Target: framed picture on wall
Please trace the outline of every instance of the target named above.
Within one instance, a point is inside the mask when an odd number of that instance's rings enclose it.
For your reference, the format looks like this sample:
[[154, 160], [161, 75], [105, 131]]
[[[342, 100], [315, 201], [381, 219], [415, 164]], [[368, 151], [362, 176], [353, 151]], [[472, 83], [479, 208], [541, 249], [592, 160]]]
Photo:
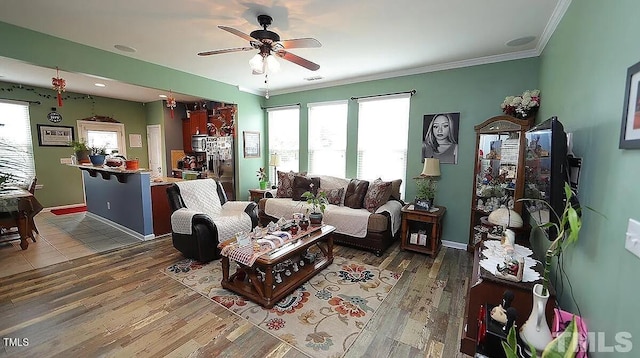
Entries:
[[441, 164], [457, 164], [458, 144], [458, 132], [459, 126], [460, 112], [454, 113], [441, 113], [424, 115], [423, 123], [422, 146], [422, 158], [424, 163], [424, 158], [438, 158]]
[[243, 131], [244, 153], [244, 158], [260, 158], [260, 132], [250, 131]]
[[70, 142], [74, 140], [74, 127], [70, 126], [61, 126], [49, 125], [37, 124], [38, 134], [38, 140], [39, 146], [45, 146], [68, 147], [70, 146]]
[[628, 68], [627, 74], [625, 94], [624, 105], [619, 147], [621, 149], [640, 149], [640, 61], [634, 65]]

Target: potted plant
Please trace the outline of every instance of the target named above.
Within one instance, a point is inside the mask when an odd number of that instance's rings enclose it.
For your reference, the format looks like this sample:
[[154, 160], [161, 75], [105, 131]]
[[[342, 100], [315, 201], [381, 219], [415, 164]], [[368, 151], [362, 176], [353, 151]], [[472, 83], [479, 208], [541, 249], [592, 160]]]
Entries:
[[259, 180], [260, 189], [264, 191], [267, 187], [268, 182], [267, 179], [267, 175], [265, 169], [261, 167], [257, 172], [257, 176]]
[[542, 284], [535, 284], [533, 290], [533, 296], [534, 302], [532, 311], [525, 324], [521, 327], [520, 334], [524, 341], [533, 346], [539, 350], [543, 350], [552, 339], [551, 333], [547, 324], [544, 311], [549, 295], [548, 289], [549, 283], [549, 273], [551, 264], [554, 257], [558, 257], [567, 246], [577, 241], [582, 222], [579, 213], [580, 208], [576, 209], [572, 206], [571, 198], [573, 194], [569, 184], [565, 182], [564, 188], [566, 200], [562, 213], [558, 215], [548, 202], [541, 199], [529, 198], [520, 199], [517, 201], [528, 201], [545, 205], [550, 209], [550, 213], [556, 217], [557, 223], [552, 220], [538, 227], [543, 228], [555, 227], [556, 238], [551, 243], [545, 254], [545, 258]]
[[[300, 196], [306, 200], [307, 204], [311, 205], [311, 211], [308, 215], [311, 225], [316, 226], [322, 223], [323, 214], [328, 203], [327, 197], [325, 192], [319, 192], [314, 195], [311, 191], [307, 191]], [[308, 207], [307, 211], [310, 209]]]
[[[547, 345], [542, 352], [541, 358], [570, 357], [574, 357], [578, 350], [579, 342], [579, 333], [577, 327], [576, 321], [574, 317], [564, 331]], [[502, 341], [502, 346], [507, 358], [519, 358], [515, 326], [511, 326], [506, 341]], [[532, 356], [537, 356], [536, 350], [533, 346], [528, 348], [532, 352]]]
[[85, 163], [90, 163], [89, 155], [91, 154], [91, 150], [84, 139], [76, 141], [71, 141], [69, 144], [72, 148], [78, 164]]
[[433, 205], [434, 200], [437, 188], [437, 180], [431, 177], [419, 177], [416, 179], [417, 189], [415, 204], [415, 208], [421, 210], [429, 210]]
[[106, 156], [106, 147], [102, 146], [103, 147], [93, 146], [90, 149], [91, 155], [90, 153], [89, 158], [91, 162], [94, 166], [100, 166], [104, 165], [105, 160]]

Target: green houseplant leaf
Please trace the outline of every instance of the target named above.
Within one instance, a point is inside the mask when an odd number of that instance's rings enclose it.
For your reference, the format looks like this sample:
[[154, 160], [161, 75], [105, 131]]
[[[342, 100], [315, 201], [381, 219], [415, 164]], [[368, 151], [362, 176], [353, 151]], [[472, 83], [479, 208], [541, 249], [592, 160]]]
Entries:
[[579, 336], [575, 319], [575, 316], [570, 323], [562, 333], [546, 346], [542, 354], [542, 358], [571, 358], [575, 357], [578, 347], [578, 340]]

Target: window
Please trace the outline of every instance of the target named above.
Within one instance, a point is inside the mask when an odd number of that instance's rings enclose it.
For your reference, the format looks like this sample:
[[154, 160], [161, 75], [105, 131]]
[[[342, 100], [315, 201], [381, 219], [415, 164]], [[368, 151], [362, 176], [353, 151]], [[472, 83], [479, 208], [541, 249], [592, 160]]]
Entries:
[[277, 169], [280, 171], [299, 171], [299, 106], [293, 107], [284, 107], [268, 109], [268, 132], [269, 154], [278, 154], [280, 157], [280, 164]]
[[402, 179], [401, 196], [404, 197], [405, 178], [407, 157], [409, 112], [410, 104], [410, 94], [360, 99], [359, 98], [358, 133], [357, 179], [373, 180], [379, 177], [385, 180]]
[[346, 173], [347, 117], [348, 106], [346, 101], [339, 102], [308, 104], [308, 116], [309, 170], [310, 173], [336, 176], [337, 177], [345, 177]]
[[11, 174], [12, 180], [27, 185], [35, 176], [35, 170], [28, 103], [22, 102], [0, 100], [0, 174]]
[[86, 140], [88, 147], [106, 147], [106, 154], [111, 154], [113, 150], [117, 150], [120, 155], [126, 156], [126, 148], [124, 124], [120, 123], [81, 121], [77, 121], [78, 125], [79, 138]]

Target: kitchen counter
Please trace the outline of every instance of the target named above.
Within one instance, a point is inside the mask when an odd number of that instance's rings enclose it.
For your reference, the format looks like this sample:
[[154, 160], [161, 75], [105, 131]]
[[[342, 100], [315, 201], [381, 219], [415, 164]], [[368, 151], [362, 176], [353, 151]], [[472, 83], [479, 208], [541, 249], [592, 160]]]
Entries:
[[179, 178], [165, 177], [161, 177], [159, 178], [155, 178], [151, 180], [151, 186], [165, 185], [172, 184], [178, 182], [184, 181], [184, 179]]

